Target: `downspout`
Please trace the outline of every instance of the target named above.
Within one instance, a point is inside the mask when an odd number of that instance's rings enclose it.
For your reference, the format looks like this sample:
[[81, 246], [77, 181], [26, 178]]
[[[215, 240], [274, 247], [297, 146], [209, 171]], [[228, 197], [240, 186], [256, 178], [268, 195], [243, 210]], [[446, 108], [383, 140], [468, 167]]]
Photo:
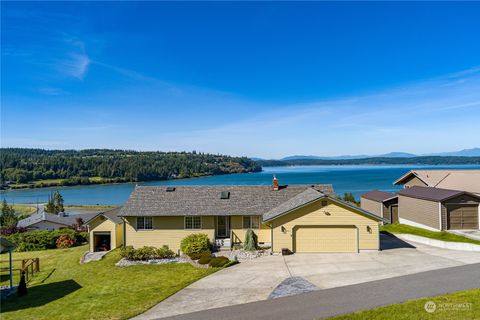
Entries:
[[437, 203], [439, 204], [439, 229], [441, 232], [443, 228], [441, 227], [443, 227], [442, 224], [442, 204], [441, 202]]
[[122, 216], [123, 226], [123, 243], [122, 247], [125, 248], [126, 248], [126, 222], [124, 218]]
[[271, 241], [271, 254], [273, 254], [273, 222], [271, 222], [270, 225]]

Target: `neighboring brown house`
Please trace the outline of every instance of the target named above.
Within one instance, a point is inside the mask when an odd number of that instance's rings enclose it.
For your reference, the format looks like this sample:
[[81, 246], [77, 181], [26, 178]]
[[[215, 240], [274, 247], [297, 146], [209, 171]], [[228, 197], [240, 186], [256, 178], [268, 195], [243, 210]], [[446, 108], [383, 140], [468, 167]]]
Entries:
[[406, 188], [413, 186], [434, 187], [455, 190], [461, 190], [480, 195], [480, 170], [412, 170], [401, 177], [394, 182], [395, 185], [402, 185]]
[[480, 201], [480, 196], [469, 192], [439, 188], [416, 186], [412, 186], [398, 192], [399, 220], [402, 223], [436, 231], [441, 230], [450, 230], [479, 229]]
[[391, 223], [398, 223], [398, 198], [396, 193], [374, 190], [366, 193], [362, 194], [361, 199], [361, 208], [365, 210], [373, 213], [388, 220]]

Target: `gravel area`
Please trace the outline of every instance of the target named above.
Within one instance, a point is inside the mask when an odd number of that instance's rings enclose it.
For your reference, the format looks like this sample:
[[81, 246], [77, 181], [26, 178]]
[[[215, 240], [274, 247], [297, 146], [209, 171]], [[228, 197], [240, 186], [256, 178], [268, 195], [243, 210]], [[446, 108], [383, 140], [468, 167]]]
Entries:
[[126, 267], [136, 265], [157, 264], [165, 264], [180, 263], [184, 263], [189, 262], [186, 257], [180, 256], [182, 257], [177, 257], [169, 259], [163, 259], [141, 260], [128, 260], [124, 258], [123, 258], [114, 265], [121, 267]]
[[273, 299], [281, 297], [289, 296], [319, 290], [319, 288], [301, 277], [291, 277], [286, 279], [275, 288], [267, 299]]
[[230, 259], [231, 260], [236, 260], [241, 261], [250, 260], [265, 256], [269, 256], [270, 254], [270, 250], [259, 250], [250, 252], [250, 251], [237, 250], [233, 250], [231, 251], [223, 251], [215, 252], [214, 255], [217, 256], [224, 256]]

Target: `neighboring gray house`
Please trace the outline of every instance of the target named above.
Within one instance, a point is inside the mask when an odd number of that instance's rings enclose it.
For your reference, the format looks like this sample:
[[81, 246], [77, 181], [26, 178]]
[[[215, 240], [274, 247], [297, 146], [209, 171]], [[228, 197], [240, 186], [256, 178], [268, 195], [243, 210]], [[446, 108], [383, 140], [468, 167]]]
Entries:
[[435, 231], [442, 230], [479, 230], [480, 200], [480, 196], [475, 194], [464, 191], [444, 189], [431, 187], [412, 186], [398, 192], [399, 220], [402, 223]]
[[26, 228], [30, 230], [56, 230], [64, 228], [69, 228], [76, 224], [76, 218], [82, 218], [84, 222], [90, 219], [94, 215], [88, 214], [89, 215], [81, 214], [83, 215], [61, 216], [44, 212], [43, 212], [41, 213], [37, 213], [32, 215], [27, 218], [18, 221], [17, 226], [18, 227]]

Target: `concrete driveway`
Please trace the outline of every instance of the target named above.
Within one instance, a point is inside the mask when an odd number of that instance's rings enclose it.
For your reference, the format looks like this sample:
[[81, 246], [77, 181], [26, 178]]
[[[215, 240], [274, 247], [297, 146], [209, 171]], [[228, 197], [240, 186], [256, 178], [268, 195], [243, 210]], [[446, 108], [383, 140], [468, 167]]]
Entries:
[[292, 277], [306, 280], [319, 289], [332, 288], [394, 277], [432, 270], [458, 266], [475, 263], [480, 263], [480, 254], [473, 252], [447, 250], [418, 244], [411, 245], [394, 237], [382, 235], [381, 241], [382, 251], [361, 252], [360, 254], [348, 253], [321, 253], [299, 254], [288, 256], [268, 256], [245, 262], [235, 266], [220, 271], [196, 282], [168, 298], [135, 319], [152, 319], [209, 309], [268, 299], [273, 290], [284, 281]]

